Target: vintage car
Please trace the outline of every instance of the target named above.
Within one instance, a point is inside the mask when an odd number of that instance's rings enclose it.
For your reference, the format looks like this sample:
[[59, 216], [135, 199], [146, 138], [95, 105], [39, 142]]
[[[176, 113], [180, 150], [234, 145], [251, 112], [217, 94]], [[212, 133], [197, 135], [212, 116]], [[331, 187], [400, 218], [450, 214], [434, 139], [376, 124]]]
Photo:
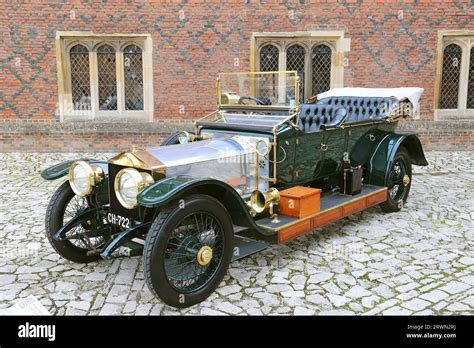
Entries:
[[428, 165], [417, 135], [396, 132], [397, 121], [418, 112], [418, 101], [423, 90], [419, 88], [374, 89], [356, 88], [333, 89], [312, 99], [312, 103], [300, 103], [300, 82], [296, 72], [221, 73], [216, 84], [218, 110], [196, 121], [193, 135], [184, 131], [174, 134], [160, 146], [123, 152], [107, 161], [83, 158], [60, 163], [42, 171], [42, 178], [49, 180], [67, 177], [52, 197], [46, 213], [46, 234], [52, 246], [63, 257], [76, 263], [126, 256], [142, 255], [144, 273], [148, 287], [167, 304], [177, 307], [187, 307], [206, 299], [220, 283], [227, 271], [230, 262], [267, 248], [273, 243], [285, 243], [303, 234], [375, 205], [380, 205], [384, 212], [395, 212], [401, 210], [411, 189], [412, 165]]

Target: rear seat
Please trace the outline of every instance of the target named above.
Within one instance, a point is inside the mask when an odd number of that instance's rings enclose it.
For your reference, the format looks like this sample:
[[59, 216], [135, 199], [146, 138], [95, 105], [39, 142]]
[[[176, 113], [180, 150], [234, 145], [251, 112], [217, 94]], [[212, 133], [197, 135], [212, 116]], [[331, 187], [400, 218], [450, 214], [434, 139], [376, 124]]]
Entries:
[[302, 131], [307, 132], [314, 132], [322, 130], [326, 127], [333, 126], [337, 125], [343, 120], [347, 113], [345, 108], [340, 106], [336, 106], [315, 104], [301, 104], [299, 110], [299, 127]]
[[314, 132], [322, 130], [326, 127], [335, 126], [345, 119], [344, 124], [354, 123], [373, 120], [382, 120], [387, 119], [398, 104], [398, 99], [391, 97], [360, 97], [339, 96], [323, 98], [314, 104], [300, 104], [299, 126], [302, 131], [307, 132]]
[[361, 97], [339, 96], [337, 97], [328, 97], [320, 100], [314, 105], [326, 105], [336, 107], [344, 107], [348, 114], [345, 124], [370, 120], [382, 120], [388, 118], [397, 105], [398, 99], [391, 97]]

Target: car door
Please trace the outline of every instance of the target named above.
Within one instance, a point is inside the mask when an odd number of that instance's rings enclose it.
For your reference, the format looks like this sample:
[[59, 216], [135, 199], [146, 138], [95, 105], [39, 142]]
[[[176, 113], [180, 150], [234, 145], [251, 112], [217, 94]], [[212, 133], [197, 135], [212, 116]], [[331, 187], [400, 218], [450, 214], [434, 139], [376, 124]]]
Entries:
[[338, 129], [323, 130], [307, 133], [299, 131], [296, 143], [295, 169], [297, 172], [295, 176], [295, 181], [304, 182], [336, 174], [342, 167], [344, 154], [347, 150], [348, 143], [348, 136], [346, 130], [338, 128]]
[[[295, 181], [295, 170], [296, 148], [296, 138], [297, 140], [296, 130], [293, 128], [288, 128], [283, 132], [278, 135], [277, 144], [277, 156], [275, 161], [277, 170], [277, 180], [278, 184], [284, 185]], [[273, 157], [271, 162], [273, 163]]]

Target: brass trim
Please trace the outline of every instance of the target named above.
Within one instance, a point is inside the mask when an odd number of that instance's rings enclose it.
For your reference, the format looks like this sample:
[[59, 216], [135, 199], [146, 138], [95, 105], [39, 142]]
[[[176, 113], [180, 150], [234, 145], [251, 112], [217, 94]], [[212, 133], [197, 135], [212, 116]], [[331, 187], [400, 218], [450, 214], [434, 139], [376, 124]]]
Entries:
[[256, 71], [246, 72], [233, 72], [223, 73], [219, 73], [219, 77], [225, 75], [237, 75], [262, 74], [266, 74], [285, 73], [297, 73], [297, 71], [293, 70], [279, 70], [277, 71], [260, 71], [254, 72]]
[[[73, 162], [68, 171], [68, 180], [71, 188], [75, 194], [81, 197], [84, 197], [92, 193], [93, 187], [102, 181], [105, 175], [101, 167], [97, 165], [91, 165], [84, 161], [77, 161]], [[80, 166], [86, 171], [88, 178], [88, 188], [86, 192], [82, 192], [78, 191], [74, 183], [74, 178], [73, 176], [74, 168]]]
[[198, 263], [202, 266], [206, 266], [207, 265], [211, 262], [213, 255], [213, 253], [212, 248], [206, 245], [205, 245], [198, 251], [197, 255], [197, 259]]
[[276, 233], [283, 229], [313, 218], [326, 212], [333, 209], [340, 208], [348, 204], [361, 199], [364, 199], [377, 193], [387, 191], [387, 187], [383, 187], [383, 188], [376, 190], [362, 196], [352, 199], [341, 204], [339, 204], [324, 210], [318, 212], [301, 219], [298, 219], [294, 221], [292, 221], [286, 224], [275, 228], [264, 226], [260, 224], [259, 224], [257, 220], [256, 222], [258, 226], [267, 230], [271, 232], [275, 232]]
[[166, 176], [166, 166], [158, 159], [145, 150], [139, 149], [134, 149], [128, 152], [123, 152], [107, 161], [111, 164], [119, 165], [138, 169], [149, 170], [155, 173], [160, 173]]
[[117, 198], [122, 206], [128, 209], [134, 209], [138, 204], [136, 197], [133, 204], [129, 204], [123, 200], [120, 190], [120, 179], [123, 174], [128, 174], [132, 179], [135, 185], [136, 191], [137, 189], [137, 194], [146, 187], [154, 183], [154, 181], [151, 175], [147, 173], [143, 172], [139, 172], [134, 168], [124, 168], [118, 172], [114, 180], [114, 191]]
[[403, 184], [405, 187], [409, 185], [410, 181], [410, 177], [408, 175], [404, 175], [403, 180]]
[[267, 190], [265, 194], [258, 190], [259, 189], [254, 190], [251, 194], [250, 199], [247, 204], [254, 213], [259, 214], [265, 211], [270, 204], [279, 202], [280, 198], [280, 194], [277, 188], [272, 187]]
[[[258, 156], [259, 155], [263, 157], [268, 156], [269, 153], [271, 149], [271, 144], [269, 141], [268, 143], [261, 139], [260, 139], [256, 141], [255, 145]], [[263, 153], [263, 154], [258, 151], [259, 145], [259, 144], [263, 143], [265, 145], [266, 149], [265, 153]]]

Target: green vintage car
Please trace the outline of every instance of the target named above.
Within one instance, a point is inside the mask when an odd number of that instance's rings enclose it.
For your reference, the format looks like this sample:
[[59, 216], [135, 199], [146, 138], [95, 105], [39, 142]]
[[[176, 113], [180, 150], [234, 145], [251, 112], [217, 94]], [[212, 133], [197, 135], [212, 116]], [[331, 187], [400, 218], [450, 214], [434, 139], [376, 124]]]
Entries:
[[83, 158], [60, 163], [43, 171], [42, 178], [49, 180], [67, 178], [52, 197], [46, 213], [46, 234], [54, 249], [63, 257], [74, 262], [88, 262], [119, 257], [143, 255], [143, 272], [150, 290], [170, 306], [187, 307], [206, 299], [220, 283], [226, 273], [230, 262], [267, 248], [273, 243], [285, 243], [303, 234], [354, 213], [379, 204], [386, 213], [401, 210], [409, 195], [413, 165], [428, 165], [417, 135], [396, 132], [397, 121], [417, 112], [419, 98], [423, 90], [418, 88], [378, 89], [343, 88], [331, 90], [306, 103], [301, 103], [299, 78], [296, 72], [222, 73], [217, 80], [217, 110], [197, 121], [193, 135], [184, 131], [172, 135], [160, 146], [123, 152], [107, 161]]

